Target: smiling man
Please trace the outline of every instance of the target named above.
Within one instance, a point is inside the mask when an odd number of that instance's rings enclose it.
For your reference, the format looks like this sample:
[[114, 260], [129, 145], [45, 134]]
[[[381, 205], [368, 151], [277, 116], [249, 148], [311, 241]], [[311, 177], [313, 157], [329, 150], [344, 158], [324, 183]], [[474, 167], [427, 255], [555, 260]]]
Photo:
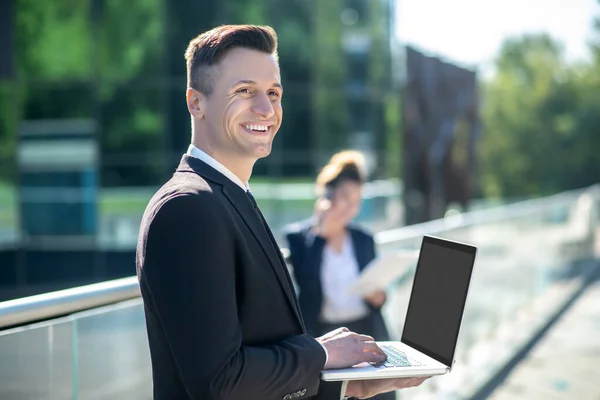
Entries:
[[270, 153], [273, 140], [282, 123], [282, 87], [277, 56], [277, 36], [269, 26], [221, 26], [200, 35], [191, 41], [186, 52], [188, 78], [187, 105], [192, 121], [192, 142], [171, 179], [161, 187], [149, 202], [141, 224], [136, 257], [137, 272], [144, 304], [153, 371], [154, 399], [159, 400], [199, 399], [204, 400], [268, 400], [313, 398], [321, 400], [337, 400], [346, 396], [368, 397], [377, 393], [420, 384], [423, 379], [415, 379], [338, 383], [319, 382], [322, 368], [337, 368], [385, 360], [385, 355], [370, 337], [340, 329], [316, 339], [307, 335], [290, 278], [279, 248], [247, 185], [255, 162]]

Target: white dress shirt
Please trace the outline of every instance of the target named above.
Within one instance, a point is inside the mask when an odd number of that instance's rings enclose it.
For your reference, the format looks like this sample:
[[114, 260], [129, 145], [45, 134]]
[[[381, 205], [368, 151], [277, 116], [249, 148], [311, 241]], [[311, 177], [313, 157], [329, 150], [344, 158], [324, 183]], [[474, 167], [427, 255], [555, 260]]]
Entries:
[[343, 242], [341, 250], [339, 253], [327, 245], [324, 250], [321, 270], [320, 275], [323, 293], [323, 304], [320, 316], [320, 320], [325, 323], [343, 323], [357, 320], [367, 316], [369, 311], [361, 296], [348, 293], [348, 287], [352, 285], [358, 278], [360, 274], [358, 263], [354, 251], [353, 243], [348, 233]]
[[244, 183], [232, 172], [212, 157], [202, 150], [198, 148], [191, 143], [188, 149], [187, 154], [191, 156], [201, 160], [224, 175], [239, 186], [245, 191], [249, 191], [249, 186], [248, 182]]
[[[202, 150], [198, 148], [191, 143], [188, 149], [187, 154], [191, 156], [201, 160], [224, 175], [239, 186], [245, 191], [250, 191], [248, 182], [244, 183], [232, 172], [212, 157]], [[326, 360], [325, 364], [327, 364], [328, 358], [328, 353], [326, 348], [319, 342], [318, 342], [322, 347], [324, 351], [326, 356]], [[342, 394], [346, 391], [343, 389]]]

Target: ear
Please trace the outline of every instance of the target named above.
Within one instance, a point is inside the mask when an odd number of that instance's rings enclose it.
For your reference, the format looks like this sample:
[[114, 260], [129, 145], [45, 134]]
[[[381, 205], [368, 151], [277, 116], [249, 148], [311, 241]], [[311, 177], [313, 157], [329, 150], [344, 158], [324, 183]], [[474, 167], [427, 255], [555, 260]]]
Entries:
[[205, 115], [206, 107], [206, 98], [204, 94], [190, 87], [186, 90], [186, 99], [189, 113], [196, 119], [203, 119]]

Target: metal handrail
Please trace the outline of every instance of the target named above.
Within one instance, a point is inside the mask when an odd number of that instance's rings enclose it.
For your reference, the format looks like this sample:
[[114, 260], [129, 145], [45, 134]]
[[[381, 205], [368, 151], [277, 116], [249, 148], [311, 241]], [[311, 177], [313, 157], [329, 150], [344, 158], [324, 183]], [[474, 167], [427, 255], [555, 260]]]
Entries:
[[521, 218], [542, 212], [558, 205], [567, 205], [577, 198], [585, 194], [589, 194], [600, 197], [600, 183], [586, 188], [569, 191], [545, 197], [522, 201], [481, 210], [470, 211], [451, 216], [422, 223], [379, 232], [375, 234], [375, 240], [378, 245], [382, 245], [419, 237], [425, 234], [435, 234], [452, 229], [457, 229], [471, 227], [475, 225], [495, 223], [501, 221]]
[[[140, 297], [139, 287], [137, 276], [108, 281], [2, 302], [0, 302], [0, 329], [28, 324], [112, 304]], [[515, 203], [483, 210], [466, 212], [457, 217], [436, 220], [377, 233], [375, 239], [378, 246], [398, 241], [416, 238], [425, 234], [434, 234], [444, 230], [453, 229], [517, 218], [540, 212], [548, 207], [566, 203], [583, 194], [588, 193], [596, 195], [600, 194], [600, 184], [588, 188], [563, 193], [543, 198]], [[290, 252], [285, 247], [282, 251], [286, 259]]]
[[0, 302], [0, 329], [28, 324], [37, 321], [46, 320], [127, 300], [140, 297], [139, 287], [137, 277], [133, 276], [104, 282], [36, 295], [8, 301]]

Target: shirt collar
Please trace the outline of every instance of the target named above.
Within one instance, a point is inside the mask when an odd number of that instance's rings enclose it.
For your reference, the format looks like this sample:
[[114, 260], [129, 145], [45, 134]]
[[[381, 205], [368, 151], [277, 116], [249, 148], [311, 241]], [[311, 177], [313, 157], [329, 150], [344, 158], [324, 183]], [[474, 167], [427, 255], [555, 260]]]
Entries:
[[191, 143], [188, 149], [187, 154], [191, 156], [201, 160], [224, 175], [233, 182], [235, 183], [245, 191], [249, 191], [249, 184], [243, 182], [232, 172], [212, 157], [205, 152], [198, 148]]

